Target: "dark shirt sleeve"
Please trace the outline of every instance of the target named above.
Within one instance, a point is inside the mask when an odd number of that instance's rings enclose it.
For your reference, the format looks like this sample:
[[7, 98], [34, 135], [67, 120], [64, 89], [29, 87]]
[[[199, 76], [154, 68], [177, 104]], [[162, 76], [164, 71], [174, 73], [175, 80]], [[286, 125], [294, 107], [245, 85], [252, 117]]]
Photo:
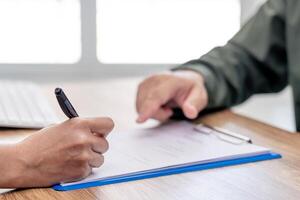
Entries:
[[204, 76], [206, 88], [207, 88], [209, 99], [208, 109], [229, 107], [243, 102], [253, 94], [262, 93], [278, 92], [284, 88], [287, 84], [287, 59], [285, 31], [285, 10], [286, 4], [284, 0], [270, 0], [262, 6], [254, 17], [224, 46], [215, 48], [200, 58], [186, 63], [174, 69], [175, 70], [187, 69], [196, 71], [200, 73]]

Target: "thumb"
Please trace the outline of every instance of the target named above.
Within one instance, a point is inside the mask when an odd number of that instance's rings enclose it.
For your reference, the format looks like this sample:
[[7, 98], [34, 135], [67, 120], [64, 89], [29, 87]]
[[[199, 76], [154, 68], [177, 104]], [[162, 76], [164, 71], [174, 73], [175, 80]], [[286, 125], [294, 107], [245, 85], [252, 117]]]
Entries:
[[198, 115], [198, 114], [207, 104], [207, 94], [205, 89], [200, 87], [194, 87], [190, 92], [184, 102], [182, 106], [182, 110], [183, 110], [185, 116], [190, 119], [195, 119]]

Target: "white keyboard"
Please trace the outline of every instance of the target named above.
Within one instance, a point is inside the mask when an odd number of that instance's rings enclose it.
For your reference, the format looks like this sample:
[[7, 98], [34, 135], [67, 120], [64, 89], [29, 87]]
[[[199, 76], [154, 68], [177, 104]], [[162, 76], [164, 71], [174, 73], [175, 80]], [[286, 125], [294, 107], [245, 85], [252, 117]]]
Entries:
[[0, 127], [30, 128], [42, 128], [51, 124], [57, 123], [58, 119], [48, 103], [42, 92], [38, 86], [30, 82], [18, 81], [12, 81], [0, 80]]

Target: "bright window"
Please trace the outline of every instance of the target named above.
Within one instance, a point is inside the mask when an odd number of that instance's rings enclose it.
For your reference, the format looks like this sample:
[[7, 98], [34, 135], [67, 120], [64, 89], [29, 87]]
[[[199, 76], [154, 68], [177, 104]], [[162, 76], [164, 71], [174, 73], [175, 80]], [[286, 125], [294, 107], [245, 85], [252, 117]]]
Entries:
[[80, 59], [81, 51], [80, 15], [80, 4], [79, 0], [0, 0], [0, 63], [73, 63]]
[[100, 62], [107, 63], [181, 63], [193, 58], [197, 58], [208, 51], [215, 46], [224, 44], [238, 31], [240, 23], [240, 8], [238, 0], [97, 0], [97, 54]]

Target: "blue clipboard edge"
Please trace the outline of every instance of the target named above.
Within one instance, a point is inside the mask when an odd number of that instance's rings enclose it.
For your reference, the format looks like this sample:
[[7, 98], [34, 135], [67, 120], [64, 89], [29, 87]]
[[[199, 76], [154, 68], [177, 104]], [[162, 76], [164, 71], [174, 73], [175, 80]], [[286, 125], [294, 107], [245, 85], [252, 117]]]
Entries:
[[122, 177], [104, 179], [102, 180], [84, 183], [76, 184], [75, 185], [63, 186], [59, 184], [53, 186], [52, 188], [57, 191], [67, 191], [87, 188], [91, 187], [100, 186], [119, 183], [132, 181], [157, 177], [170, 175], [183, 173], [196, 171], [210, 169], [223, 167], [242, 164], [261, 161], [274, 159], [278, 159], [282, 157], [281, 155], [276, 153], [271, 152], [269, 153], [256, 156], [251, 156], [235, 159], [213, 162], [201, 164], [195, 164], [188, 166], [183, 166], [185, 167], [180, 166], [176, 168], [166, 169], [159, 169], [144, 173], [142, 172], [138, 172], [127, 176], [125, 175]]

